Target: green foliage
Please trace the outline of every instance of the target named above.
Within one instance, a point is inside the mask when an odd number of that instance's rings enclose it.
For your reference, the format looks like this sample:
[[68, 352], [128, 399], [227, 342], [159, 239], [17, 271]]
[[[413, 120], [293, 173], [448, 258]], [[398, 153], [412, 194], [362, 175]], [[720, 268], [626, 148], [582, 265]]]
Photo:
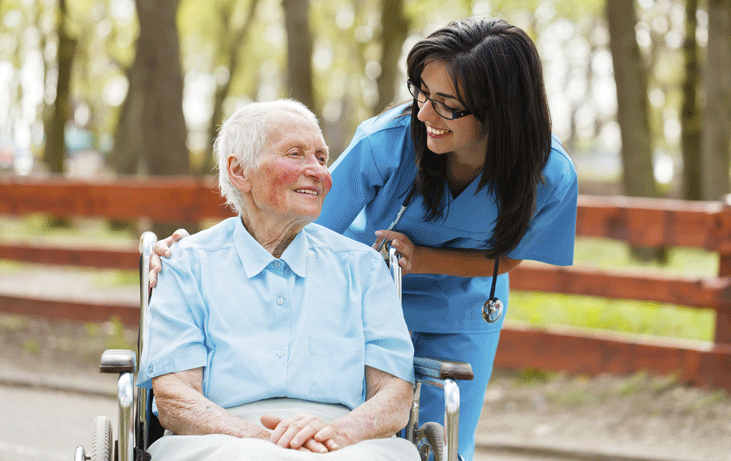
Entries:
[[24, 341], [23, 346], [23, 350], [28, 352], [34, 355], [39, 353], [40, 351], [40, 342], [34, 339], [29, 339]]

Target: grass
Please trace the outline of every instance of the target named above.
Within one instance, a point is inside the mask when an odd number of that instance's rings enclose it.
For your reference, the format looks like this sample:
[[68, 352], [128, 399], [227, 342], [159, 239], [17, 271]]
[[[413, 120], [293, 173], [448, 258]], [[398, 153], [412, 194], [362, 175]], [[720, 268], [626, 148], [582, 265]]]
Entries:
[[[533, 326], [563, 325], [603, 329], [631, 333], [645, 334], [708, 341], [712, 340], [715, 326], [715, 312], [709, 309], [703, 310], [667, 304], [608, 299], [593, 297], [543, 293], [511, 292], [508, 320], [525, 322]], [[633, 270], [664, 271], [700, 277], [709, 277], [716, 274], [718, 263], [718, 255], [694, 249], [670, 249], [667, 265], [663, 266], [657, 263], [647, 263], [633, 260], [628, 246], [620, 242], [578, 237], [575, 250], [575, 265], [616, 270]]]

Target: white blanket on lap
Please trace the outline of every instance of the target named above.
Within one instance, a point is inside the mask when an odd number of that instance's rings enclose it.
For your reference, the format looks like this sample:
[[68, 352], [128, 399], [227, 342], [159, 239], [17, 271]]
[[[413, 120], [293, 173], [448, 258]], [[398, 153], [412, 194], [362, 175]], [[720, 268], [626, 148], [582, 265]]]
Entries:
[[[314, 461], [419, 461], [419, 455], [414, 445], [403, 439], [395, 437], [369, 440], [331, 452], [323, 454], [314, 453], [282, 448], [268, 441], [257, 439], [244, 439], [220, 434], [197, 436], [182, 436], [167, 434], [150, 446], [149, 451], [154, 461], [263, 461], [273, 460]], [[285, 418], [301, 412], [314, 414], [326, 421], [331, 421], [347, 413], [348, 408], [338, 405], [320, 404], [292, 399], [271, 399], [230, 409], [231, 413], [248, 421], [260, 425], [260, 417], [265, 414], [270, 414]]]

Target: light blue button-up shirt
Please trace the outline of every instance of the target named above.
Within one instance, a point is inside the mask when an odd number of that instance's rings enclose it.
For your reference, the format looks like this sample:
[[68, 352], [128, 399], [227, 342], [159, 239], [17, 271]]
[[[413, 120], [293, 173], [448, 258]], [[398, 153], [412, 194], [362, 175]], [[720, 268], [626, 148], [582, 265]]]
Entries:
[[380, 255], [370, 248], [315, 224], [307, 225], [277, 260], [249, 235], [239, 218], [230, 218], [173, 246], [171, 257], [163, 260], [163, 269], [150, 303], [149, 333], [141, 359], [138, 384], [150, 388], [151, 378], [165, 374], [203, 367], [203, 392], [206, 397], [225, 408], [274, 397], [288, 397], [324, 403], [338, 403], [353, 409], [365, 400], [364, 366], [368, 365], [413, 383], [413, 349], [392, 279]]

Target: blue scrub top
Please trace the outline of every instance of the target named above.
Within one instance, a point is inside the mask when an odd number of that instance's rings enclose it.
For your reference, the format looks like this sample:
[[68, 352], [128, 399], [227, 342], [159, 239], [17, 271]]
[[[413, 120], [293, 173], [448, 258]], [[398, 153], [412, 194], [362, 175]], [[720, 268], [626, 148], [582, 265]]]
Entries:
[[[360, 124], [350, 145], [331, 167], [333, 186], [324, 203], [323, 209], [317, 223], [369, 245], [375, 241], [374, 231], [387, 228], [396, 216], [417, 173], [413, 144], [410, 133], [411, 115], [403, 115], [404, 106], [400, 106]], [[500, 330], [504, 317], [492, 325], [482, 320], [481, 309], [490, 292], [492, 277], [465, 278], [438, 274], [405, 274], [403, 281], [403, 311], [410, 331], [433, 333], [480, 333]], [[549, 160], [543, 172], [544, 182], [538, 185], [536, 211], [526, 234], [516, 248], [506, 256], [515, 259], [529, 259], [557, 265], [572, 265], [573, 259], [578, 184], [574, 164], [554, 136]], [[423, 201], [420, 195], [414, 197], [394, 230], [405, 234], [417, 245], [442, 248], [482, 249], [491, 236], [497, 214], [495, 198], [484, 189], [477, 192], [479, 176], [460, 194], [450, 201], [444, 217], [436, 221], [425, 221]], [[508, 307], [509, 275], [505, 274], [498, 276], [495, 295]]]
[[341, 404], [353, 409], [365, 401], [365, 365], [370, 366], [413, 383], [413, 347], [401, 311], [395, 286], [380, 255], [374, 250], [315, 224], [310, 224], [300, 231], [279, 259], [273, 257], [246, 230], [240, 218], [229, 218], [211, 228], [184, 239], [172, 248], [170, 258], [163, 258], [163, 268], [149, 307], [148, 337], [140, 361], [138, 385], [149, 388], [153, 377], [203, 367], [203, 394], [224, 409], [273, 397], [287, 397], [323, 403]]

